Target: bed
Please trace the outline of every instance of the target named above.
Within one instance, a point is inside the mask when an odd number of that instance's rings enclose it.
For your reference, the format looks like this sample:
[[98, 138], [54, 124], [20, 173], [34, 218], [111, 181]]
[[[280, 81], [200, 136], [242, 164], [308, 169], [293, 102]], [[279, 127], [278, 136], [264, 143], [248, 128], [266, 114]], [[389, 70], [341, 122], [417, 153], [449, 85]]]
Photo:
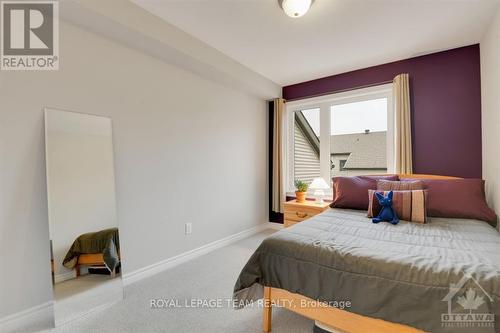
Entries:
[[[278, 305], [345, 332], [455, 332], [464, 320], [449, 316], [456, 313], [487, 314], [479, 320], [474, 316], [474, 327], [460, 327], [460, 332], [500, 332], [500, 235], [492, 226], [482, 221], [466, 219], [434, 218], [426, 225], [402, 221], [397, 227], [387, 224], [372, 224], [364, 211], [341, 209], [330, 209], [304, 222], [279, 231], [263, 241], [241, 272], [235, 286], [233, 297], [237, 307], [243, 307], [250, 302], [264, 299], [263, 331], [271, 332], [271, 310], [273, 305]], [[456, 291], [474, 289], [478, 293], [461, 301]]]
[[112, 277], [116, 277], [116, 271], [120, 263], [120, 249], [118, 228], [107, 229], [83, 234], [77, 237], [68, 251], [63, 261], [63, 265], [69, 269], [76, 269], [76, 276], [80, 277], [80, 270], [81, 266], [107, 268], [110, 272]]

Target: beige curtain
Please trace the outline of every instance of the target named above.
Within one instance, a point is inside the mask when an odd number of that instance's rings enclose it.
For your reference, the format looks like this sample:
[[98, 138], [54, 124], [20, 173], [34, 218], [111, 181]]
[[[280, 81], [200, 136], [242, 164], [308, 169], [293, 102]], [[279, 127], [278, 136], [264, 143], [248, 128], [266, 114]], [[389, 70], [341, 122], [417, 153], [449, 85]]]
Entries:
[[409, 82], [409, 74], [400, 74], [393, 79], [393, 89], [395, 113], [395, 163], [396, 173], [401, 174], [409, 174], [413, 173], [412, 162], [412, 150], [411, 127], [410, 93]]
[[274, 100], [274, 121], [273, 119], [274, 126], [273, 149], [273, 173], [272, 196], [272, 211], [283, 213], [283, 204], [286, 200], [285, 191], [284, 150], [284, 143], [286, 135], [284, 127], [286, 117], [285, 114], [285, 101], [280, 98]]

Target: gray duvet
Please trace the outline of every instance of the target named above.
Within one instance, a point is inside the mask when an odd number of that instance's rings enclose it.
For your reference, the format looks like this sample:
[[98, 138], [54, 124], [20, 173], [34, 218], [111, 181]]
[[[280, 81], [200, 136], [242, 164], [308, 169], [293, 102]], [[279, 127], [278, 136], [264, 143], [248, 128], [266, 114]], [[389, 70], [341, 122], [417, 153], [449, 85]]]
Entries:
[[487, 223], [474, 220], [434, 218], [424, 225], [402, 221], [396, 227], [388, 223], [373, 224], [363, 211], [330, 209], [313, 218], [278, 232], [264, 240], [243, 269], [236, 283], [233, 297], [238, 304], [262, 298], [262, 286], [269, 286], [283, 289], [322, 301], [350, 301], [352, 306], [346, 310], [363, 315], [408, 325], [431, 332], [500, 332], [500, 234]]

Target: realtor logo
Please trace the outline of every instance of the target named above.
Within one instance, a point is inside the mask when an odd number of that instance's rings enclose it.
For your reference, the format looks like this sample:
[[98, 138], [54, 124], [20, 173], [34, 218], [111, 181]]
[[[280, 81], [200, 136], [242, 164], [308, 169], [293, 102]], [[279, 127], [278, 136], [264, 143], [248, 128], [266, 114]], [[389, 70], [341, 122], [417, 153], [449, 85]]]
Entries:
[[493, 301], [492, 297], [487, 293], [473, 276], [465, 273], [458, 283], [451, 283], [449, 291], [447, 295], [441, 300], [448, 303], [448, 312], [441, 314], [441, 322], [443, 327], [465, 328], [478, 327], [494, 327], [495, 321], [495, 315], [489, 312], [490, 306]]
[[57, 70], [59, 61], [58, 48], [58, 31], [59, 27], [58, 8], [58, 1], [38, 1], [34, 2], [24, 1], [1, 1], [1, 41], [0, 68], [3, 70]]

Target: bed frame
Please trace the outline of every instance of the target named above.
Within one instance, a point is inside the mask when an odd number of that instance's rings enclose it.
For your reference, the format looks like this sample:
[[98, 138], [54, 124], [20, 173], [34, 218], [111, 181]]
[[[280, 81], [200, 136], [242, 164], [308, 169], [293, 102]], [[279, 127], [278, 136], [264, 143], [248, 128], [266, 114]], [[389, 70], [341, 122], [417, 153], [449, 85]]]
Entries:
[[[79, 255], [77, 263], [75, 267], [76, 271], [76, 275], [77, 279], [81, 274], [80, 273], [80, 267], [82, 266], [97, 267], [106, 267], [105, 262], [104, 264], [103, 254], [99, 253], [94, 253], [96, 254], [81, 254]], [[111, 272], [111, 278], [114, 278], [116, 275], [116, 269], [112, 271]]]
[[[353, 313], [333, 307], [323, 305], [322, 303], [299, 294], [292, 293], [282, 289], [271, 287], [264, 287], [263, 333], [267, 333], [271, 332], [272, 320], [272, 305], [283, 307], [308, 318], [325, 324], [341, 332], [352, 333], [423, 333], [423, 331], [409, 326], [373, 318]], [[460, 177], [454, 177], [434, 175], [416, 174], [400, 174], [399, 178], [428, 179], [457, 179]]]

